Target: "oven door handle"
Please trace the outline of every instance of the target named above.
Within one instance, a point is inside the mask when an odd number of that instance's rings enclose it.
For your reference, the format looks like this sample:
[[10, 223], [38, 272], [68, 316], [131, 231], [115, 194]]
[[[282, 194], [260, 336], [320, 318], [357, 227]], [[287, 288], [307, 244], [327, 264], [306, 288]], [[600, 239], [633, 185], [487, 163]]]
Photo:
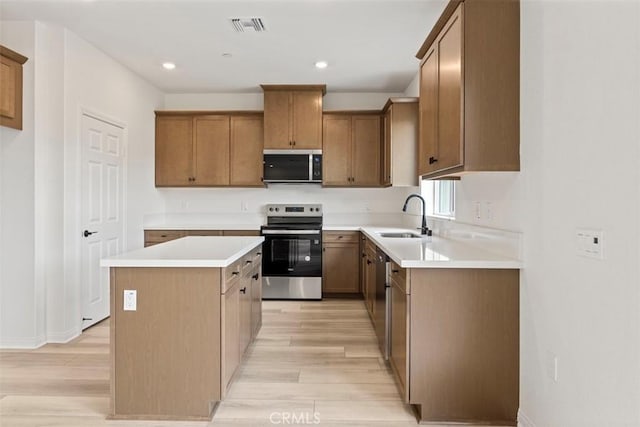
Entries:
[[262, 234], [265, 235], [318, 235], [320, 234], [320, 230], [262, 230]]

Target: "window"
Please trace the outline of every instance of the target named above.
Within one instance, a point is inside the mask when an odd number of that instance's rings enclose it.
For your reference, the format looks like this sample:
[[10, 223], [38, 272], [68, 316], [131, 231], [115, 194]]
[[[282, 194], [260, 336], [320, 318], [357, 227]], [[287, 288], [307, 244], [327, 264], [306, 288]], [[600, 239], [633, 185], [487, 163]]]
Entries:
[[427, 214], [437, 216], [451, 218], [455, 217], [455, 181], [451, 180], [423, 180], [421, 183], [421, 193], [427, 203]]

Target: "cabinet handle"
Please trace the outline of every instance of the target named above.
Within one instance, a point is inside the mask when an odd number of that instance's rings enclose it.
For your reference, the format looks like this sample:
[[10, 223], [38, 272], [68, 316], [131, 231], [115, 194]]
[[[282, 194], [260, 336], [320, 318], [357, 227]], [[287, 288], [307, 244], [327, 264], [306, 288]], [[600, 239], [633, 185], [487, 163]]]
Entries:
[[392, 273], [399, 273], [399, 270], [392, 269]]
[[252, 260], [248, 260], [247, 259], [246, 264], [251, 264], [252, 262]]
[[252, 277], [254, 280], [258, 280], [259, 276], [259, 274], [257, 273], [252, 276]]
[[364, 253], [362, 253], [362, 258], [365, 258], [366, 256], [366, 254]]
[[234, 276], [239, 274], [239, 271], [235, 271], [231, 273], [233, 274], [231, 275], [235, 275]]
[[429, 157], [429, 164], [432, 164], [437, 162], [438, 160], [439, 159], [435, 158], [432, 156], [433, 157]]
[[338, 238], [338, 239], [342, 239], [344, 236], [343, 235], [339, 235]]
[[261, 252], [257, 252], [256, 254], [257, 256], [261, 256], [263, 254]]
[[246, 294], [246, 287], [241, 288], [239, 291], [241, 292], [239, 293]]
[[367, 265], [368, 265], [372, 264], [371, 260], [368, 260], [367, 258]]
[[294, 139], [293, 144], [294, 147], [296, 145], [296, 141]]

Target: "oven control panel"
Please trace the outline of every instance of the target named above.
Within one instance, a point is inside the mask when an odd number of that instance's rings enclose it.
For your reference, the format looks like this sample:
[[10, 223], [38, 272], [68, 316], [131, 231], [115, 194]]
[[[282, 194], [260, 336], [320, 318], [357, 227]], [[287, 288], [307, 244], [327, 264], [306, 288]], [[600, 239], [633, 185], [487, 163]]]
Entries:
[[270, 204], [266, 206], [266, 210], [267, 216], [312, 216], [316, 217], [322, 215], [322, 204]]

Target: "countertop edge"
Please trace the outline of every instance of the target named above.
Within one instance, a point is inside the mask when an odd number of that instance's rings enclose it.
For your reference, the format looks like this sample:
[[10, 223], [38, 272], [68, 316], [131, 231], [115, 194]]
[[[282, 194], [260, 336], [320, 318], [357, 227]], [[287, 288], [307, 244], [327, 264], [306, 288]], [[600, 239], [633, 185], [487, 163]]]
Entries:
[[[100, 266], [109, 268], [128, 267], [147, 267], [168, 268], [172, 267], [187, 268], [226, 268], [245, 255], [260, 246], [265, 238], [261, 236], [252, 236], [253, 241], [224, 259], [169, 259], [153, 258], [147, 259], [125, 258], [108, 258], [100, 260]], [[174, 240], [159, 244], [161, 245], [170, 244], [179, 240], [190, 238], [223, 238], [228, 239], [247, 238], [245, 237], [235, 237], [231, 236], [227, 237], [218, 236], [204, 237], [197, 237], [193, 236]], [[149, 248], [142, 248], [131, 252], [143, 251]], [[118, 256], [127, 256], [126, 252]]]

